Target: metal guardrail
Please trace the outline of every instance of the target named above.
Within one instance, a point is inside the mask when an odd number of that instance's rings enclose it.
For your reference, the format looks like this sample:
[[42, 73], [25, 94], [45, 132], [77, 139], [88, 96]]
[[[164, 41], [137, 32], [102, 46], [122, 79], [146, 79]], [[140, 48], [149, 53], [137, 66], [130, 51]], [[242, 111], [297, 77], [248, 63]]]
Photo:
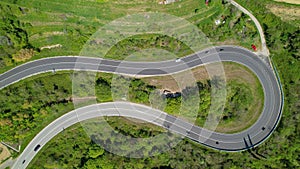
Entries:
[[[2, 141], [0, 143], [13, 150], [19, 153], [21, 151], [19, 150], [18, 150], [13, 147]], [[20, 146], [19, 147], [20, 149]]]
[[278, 122], [280, 119], [281, 118], [284, 105], [284, 94], [282, 86], [280, 79], [280, 77], [277, 70], [275, 65], [272, 60], [273, 59], [269, 59], [271, 64], [274, 71], [274, 73], [276, 77], [279, 87], [280, 90], [281, 100], [280, 115], [279, 116], [276, 123], [276, 126], [274, 126], [274, 130], [277, 126], [278, 124]]

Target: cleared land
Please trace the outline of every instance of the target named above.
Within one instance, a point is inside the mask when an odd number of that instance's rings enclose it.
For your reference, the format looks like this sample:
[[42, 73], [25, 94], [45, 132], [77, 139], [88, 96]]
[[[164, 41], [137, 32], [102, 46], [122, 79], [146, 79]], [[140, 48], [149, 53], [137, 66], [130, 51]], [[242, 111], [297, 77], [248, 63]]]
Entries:
[[280, 2], [284, 2], [294, 4], [300, 4], [300, 1], [298, 0], [276, 0], [274, 1]]
[[11, 154], [7, 147], [0, 143], [0, 165], [1, 163], [2, 162], [7, 159], [11, 156]]
[[299, 28], [300, 26], [300, 6], [289, 5], [283, 4], [273, 3], [275, 4], [271, 4], [267, 5], [267, 8], [274, 14], [279, 17], [284, 21], [297, 25]]

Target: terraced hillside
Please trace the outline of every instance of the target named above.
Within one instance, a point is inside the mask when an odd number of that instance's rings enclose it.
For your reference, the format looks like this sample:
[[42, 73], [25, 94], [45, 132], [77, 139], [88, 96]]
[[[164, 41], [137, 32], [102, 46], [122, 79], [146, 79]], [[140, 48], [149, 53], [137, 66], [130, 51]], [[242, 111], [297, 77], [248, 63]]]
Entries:
[[[63, 1], [55, 0], [51, 1], [43, 0], [28, 0], [24, 1], [18, 0], [13, 1], [9, 0], [2, 0], [0, 4], [2, 10], [1, 15], [4, 21], [9, 27], [0, 28], [0, 32], [3, 49], [3, 53], [0, 57], [0, 73], [25, 61], [46, 57], [64, 55], [78, 55], [86, 42], [100, 27], [120, 17], [136, 13], [147, 12], [154, 12], [165, 13], [183, 18], [195, 25], [203, 31], [213, 43], [220, 44], [235, 44], [250, 48], [252, 43], [259, 44], [259, 37], [255, 27], [251, 20], [246, 16], [229, 4], [222, 4], [221, 0], [213, 1], [207, 6], [202, 1], [192, 0], [179, 1], [168, 5], [161, 5], [155, 0], [137, 1], [139, 0], [121, 0], [115, 1], [99, 0], [95, 1], [89, 0], [67, 0]], [[215, 20], [220, 20], [225, 22], [219, 25], [215, 25]], [[16, 33], [16, 30], [22, 30], [23, 34]], [[148, 48], [152, 46], [147, 45], [142, 48]], [[147, 44], [152, 44], [150, 40]]]

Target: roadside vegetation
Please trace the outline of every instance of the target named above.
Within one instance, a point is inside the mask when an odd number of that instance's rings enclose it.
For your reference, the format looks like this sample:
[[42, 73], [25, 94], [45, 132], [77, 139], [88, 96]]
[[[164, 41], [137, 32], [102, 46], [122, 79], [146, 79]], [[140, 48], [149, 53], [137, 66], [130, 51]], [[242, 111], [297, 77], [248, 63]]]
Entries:
[[[33, 46], [30, 44], [28, 34], [25, 29], [31, 26], [28, 24], [20, 21], [17, 15], [19, 13], [17, 8], [6, 5], [4, 5], [1, 1], [0, 4], [0, 15], [1, 19], [0, 24], [0, 69], [2, 70], [6, 70], [13, 66], [14, 65], [14, 61], [13, 57], [14, 57], [18, 59], [16, 60], [21, 59], [21, 51], [26, 52], [24, 51], [32, 50]], [[27, 51], [27, 59], [31, 59], [30, 58], [33, 54], [32, 52], [28, 53]]]
[[[152, 34], [148, 34], [146, 35], [139, 35], [133, 36], [122, 41], [112, 47], [105, 57], [107, 58], [121, 60], [125, 59], [128, 60], [133, 60], [133, 59], [141, 61], [147, 61], [147, 59], [144, 55], [140, 56], [138, 55], [134, 58], [135, 57], [130, 57], [132, 54], [137, 53], [144, 49], [159, 49], [165, 50], [171, 53], [176, 57], [182, 57], [192, 53], [192, 50], [185, 44], [171, 37], [164, 35]], [[174, 58], [166, 56], [162, 56], [161, 53], [158, 53], [159, 57], [158, 56], [157, 61], [167, 60], [174, 59]], [[148, 60], [152, 61], [155, 59], [154, 56], [148, 56], [149, 58]], [[153, 50], [152, 51], [148, 51], [151, 55], [153, 52]]]
[[266, 7], [270, 2], [268, 1], [257, 1], [237, 0], [238, 3], [251, 10], [254, 15], [255, 15], [262, 25], [266, 36], [267, 45], [269, 48], [271, 54], [271, 58], [280, 76], [285, 98], [283, 112], [281, 120], [277, 128], [271, 137], [262, 145], [258, 147], [258, 151], [265, 154], [268, 158], [263, 163], [259, 160], [253, 161], [255, 166], [260, 167], [260, 168], [266, 166], [276, 168], [297, 168], [300, 166], [299, 161], [299, 136], [300, 126], [298, 125], [300, 116], [299, 109], [300, 103], [299, 99], [300, 95], [299, 89], [300, 79], [300, 36], [299, 37], [300, 28], [294, 24], [290, 24], [271, 13]]
[[[73, 109], [73, 106], [71, 98], [71, 74], [60, 72], [54, 75], [48, 74], [43, 74], [36, 77], [31, 77], [19, 83], [10, 86], [0, 91], [0, 111], [2, 112], [0, 116], [1, 121], [0, 124], [0, 140], [8, 143], [17, 148], [20, 143], [22, 150], [30, 142], [32, 138], [48, 124], [63, 114]], [[13, 156], [17, 155], [14, 151]]]

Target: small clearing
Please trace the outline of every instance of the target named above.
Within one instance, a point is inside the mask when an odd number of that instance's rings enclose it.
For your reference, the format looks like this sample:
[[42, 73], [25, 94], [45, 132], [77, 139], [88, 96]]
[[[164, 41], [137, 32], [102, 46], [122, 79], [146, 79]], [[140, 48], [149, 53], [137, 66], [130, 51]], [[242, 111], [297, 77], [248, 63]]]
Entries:
[[283, 2], [293, 4], [300, 4], [300, 1], [298, 0], [274, 0], [278, 2]]
[[[300, 7], [293, 6], [277, 5], [267, 5], [267, 8], [270, 9], [271, 12], [282, 19], [284, 21], [289, 21], [298, 20], [300, 17]], [[300, 1], [299, 2], [300, 4]]]
[[1, 149], [0, 154], [0, 165], [2, 162], [3, 161], [10, 157], [11, 155], [7, 147], [0, 143], [0, 151]]

